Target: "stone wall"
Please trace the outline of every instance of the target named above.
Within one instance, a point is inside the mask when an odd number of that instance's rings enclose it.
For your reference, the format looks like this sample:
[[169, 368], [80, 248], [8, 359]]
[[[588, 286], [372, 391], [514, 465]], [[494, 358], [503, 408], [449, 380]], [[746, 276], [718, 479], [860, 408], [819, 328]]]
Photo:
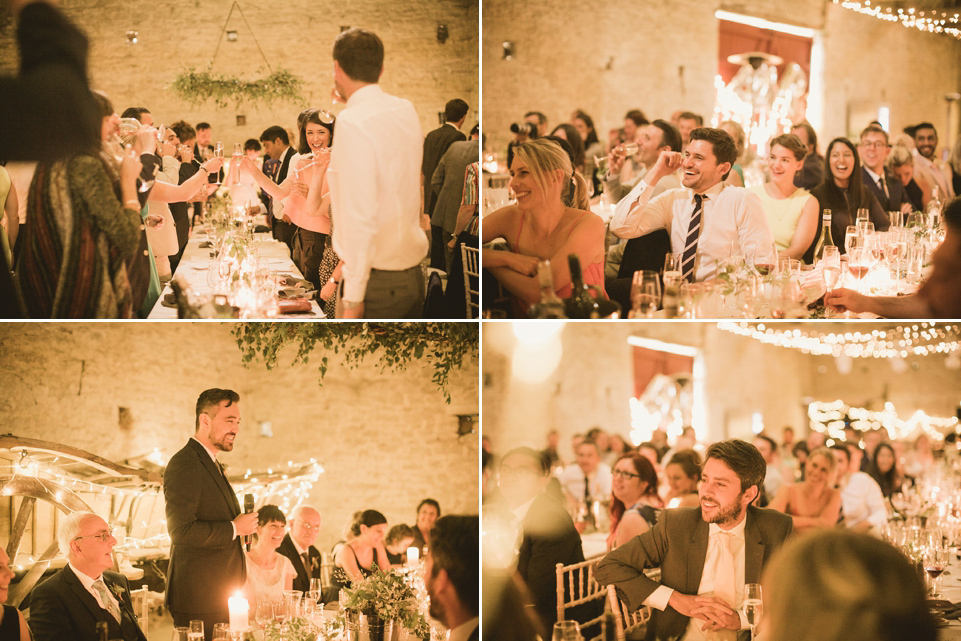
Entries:
[[517, 343], [509, 323], [485, 324], [483, 340], [483, 411], [484, 433], [492, 438], [496, 450], [502, 451], [521, 444], [543, 448], [548, 429], [555, 428], [560, 432], [562, 455], [569, 455], [569, 436], [597, 425], [626, 436], [630, 429], [629, 397], [633, 396], [632, 349], [626, 341], [631, 334], [701, 349], [705, 374], [703, 390], [705, 410], [703, 438], [708, 441], [749, 436], [751, 414], [759, 411], [766, 429], [779, 438], [783, 426], [792, 425], [801, 434], [806, 433], [808, 422], [806, 414], [808, 402], [842, 400], [852, 405], [882, 408], [885, 399], [894, 403], [900, 417], [907, 418], [919, 408], [934, 416], [953, 416], [958, 406], [961, 372], [944, 367], [944, 356], [908, 357], [906, 374], [895, 372], [890, 361], [867, 359], [855, 361], [849, 374], [841, 374], [833, 358], [808, 356], [796, 350], [770, 346], [726, 332], [709, 323], [620, 323], [567, 323], [561, 336], [562, 354], [558, 368], [541, 384], [523, 384], [512, 373], [512, 357]]
[[[961, 90], [961, 43], [949, 36], [925, 33], [848, 11], [826, 0], [771, 1], [682, 0], [642, 2], [623, 0], [574, 4], [553, 0], [519, 4], [503, 0], [484, 2], [484, 115], [490, 150], [503, 154], [510, 136], [508, 126], [530, 110], [539, 110], [548, 115], [550, 126], [569, 121], [571, 113], [580, 107], [593, 116], [600, 139], [605, 142], [609, 128], [622, 127], [624, 114], [631, 108], [641, 108], [649, 119], [667, 118], [679, 108], [710, 116], [715, 102], [714, 77], [717, 72], [718, 22], [714, 12], [719, 9], [818, 30], [821, 35], [825, 62], [823, 76], [811, 80], [823, 106], [822, 114], [809, 113], [812, 121], [820, 120], [819, 135], [826, 141], [838, 135], [857, 134], [866, 123], [854, 123], [846, 130], [850, 103], [890, 104], [892, 131], [923, 120], [934, 122], [948, 147], [945, 94]], [[515, 42], [517, 52], [512, 60], [503, 60], [501, 42]]]
[[[414, 0], [400, 4], [379, 0], [362, 0], [346, 3], [329, 0], [290, 0], [278, 3], [242, 2], [227, 20], [233, 0], [193, 0], [166, 5], [144, 0], [61, 0], [63, 11], [88, 34], [91, 41], [90, 69], [92, 86], [108, 93], [119, 113], [128, 106], [147, 106], [158, 124], [184, 119], [193, 124], [204, 120], [212, 124], [215, 140], [222, 140], [230, 151], [231, 143], [257, 137], [269, 126], [277, 124], [294, 129], [298, 112], [310, 105], [338, 112], [343, 106], [331, 107], [332, 44], [343, 26], [365, 27], [377, 33], [384, 40], [386, 55], [382, 86], [386, 91], [413, 101], [425, 133], [438, 126], [438, 113], [451, 98], [464, 98], [472, 108], [464, 132], [477, 120], [479, 112], [478, 31], [478, 4], [469, 0]], [[178, 73], [189, 68], [206, 69], [217, 50], [213, 73], [238, 73], [251, 80], [268, 74], [264, 57], [272, 69], [284, 67], [303, 80], [303, 103], [282, 102], [217, 108], [210, 102], [196, 107], [179, 99], [168, 88]], [[16, 69], [12, 28], [0, 34], [0, 73]], [[442, 45], [436, 37], [438, 24], [446, 24], [450, 38]], [[139, 44], [127, 46], [124, 34], [129, 30], [139, 31]], [[224, 27], [239, 33], [236, 43], [220, 38]], [[246, 115], [246, 126], [236, 126], [236, 115]]]
[[[327, 550], [339, 537], [353, 510], [380, 509], [392, 524], [414, 521], [417, 502], [429, 496], [437, 499], [446, 513], [477, 513], [478, 451], [476, 434], [458, 438], [455, 411], [477, 410], [477, 363], [452, 373], [450, 406], [431, 380], [433, 368], [413, 362], [405, 372], [381, 372], [377, 361], [370, 359], [355, 369], [346, 369], [340, 356], [327, 354], [331, 365], [321, 387], [317, 368], [320, 355], [315, 352], [310, 365], [290, 365], [295, 352], [282, 353], [277, 369], [268, 371], [258, 362], [245, 369], [228, 324], [180, 324], [62, 323], [58, 324], [5, 324], [0, 327], [0, 419], [4, 431], [81, 448], [117, 462], [159, 449], [167, 459], [193, 434], [195, 401], [201, 390], [211, 387], [232, 388], [241, 395], [241, 429], [234, 451], [221, 456], [233, 476], [247, 469], [264, 470], [315, 458], [325, 470], [310, 492], [309, 501], [320, 509], [324, 522], [318, 545]], [[273, 437], [259, 436], [261, 421], [272, 422]], [[121, 407], [129, 418], [127, 426], [120, 424]]]

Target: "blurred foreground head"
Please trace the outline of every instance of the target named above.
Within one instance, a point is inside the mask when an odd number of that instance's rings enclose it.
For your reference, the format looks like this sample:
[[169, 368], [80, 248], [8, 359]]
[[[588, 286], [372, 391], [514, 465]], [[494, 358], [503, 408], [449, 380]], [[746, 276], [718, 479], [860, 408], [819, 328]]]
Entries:
[[833, 528], [806, 536], [785, 547], [772, 561], [763, 576], [764, 617], [762, 630], [765, 638], [783, 641], [933, 641], [937, 638], [935, 623], [926, 606], [924, 585], [914, 566], [893, 546], [868, 535]]

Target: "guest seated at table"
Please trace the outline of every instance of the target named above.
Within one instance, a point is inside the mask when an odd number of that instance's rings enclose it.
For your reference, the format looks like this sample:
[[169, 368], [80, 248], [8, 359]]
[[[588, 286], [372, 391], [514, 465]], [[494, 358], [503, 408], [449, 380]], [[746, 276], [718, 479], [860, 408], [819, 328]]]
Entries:
[[694, 449], [686, 449], [675, 452], [664, 469], [664, 476], [666, 477], [669, 489], [663, 498], [664, 503], [667, 508], [684, 507], [697, 507], [699, 503], [697, 487], [701, 472], [700, 455]]
[[[857, 531], [864, 531], [880, 527], [887, 519], [887, 511], [885, 502], [879, 486], [868, 474], [857, 470], [856, 463], [852, 462], [850, 450], [842, 444], [835, 444], [829, 447], [837, 463], [837, 485], [841, 493], [841, 504], [844, 517], [842, 522], [844, 526]], [[810, 456], [806, 468], [806, 477], [814, 472]]]
[[[31, 594], [29, 626], [35, 641], [98, 641], [97, 623], [106, 622], [108, 638], [126, 641], [147, 641], [135, 615], [127, 578], [110, 570], [114, 563], [113, 548], [117, 542], [106, 522], [96, 514], [88, 512], [73, 512], [61, 521], [57, 534], [58, 545], [68, 564], [48, 579], [35, 587]], [[22, 632], [14, 638], [24, 638]]]
[[286, 517], [276, 505], [265, 505], [257, 511], [258, 523], [250, 551], [245, 552], [247, 575], [244, 591], [251, 604], [251, 609], [255, 611], [257, 603], [283, 601], [283, 592], [291, 590], [296, 571], [289, 558], [277, 552], [284, 539], [286, 528]]
[[[610, 223], [610, 231], [620, 238], [635, 238], [659, 229], [669, 230], [673, 252], [682, 255], [681, 271], [686, 280], [700, 281], [714, 277], [717, 261], [729, 257], [732, 245], [755, 249], [755, 263], [775, 261], [774, 240], [758, 197], [744, 189], [723, 184], [736, 158], [736, 147], [729, 134], [718, 129], [698, 128], [690, 132], [691, 140], [683, 154], [662, 151], [657, 161], [639, 185], [640, 197], [626, 208], [618, 207]], [[659, 180], [683, 168], [682, 188], [671, 189], [651, 198]], [[711, 221], [702, 227], [701, 220]]]
[[657, 494], [658, 480], [653, 467], [648, 459], [636, 453], [630, 453], [621, 457], [613, 466], [612, 497], [610, 509], [611, 519], [611, 530], [607, 542], [608, 550], [621, 546], [632, 538], [649, 530], [656, 523], [663, 504]]
[[835, 526], [838, 522], [842, 501], [841, 492], [833, 487], [837, 463], [830, 450], [820, 447], [810, 454], [805, 465], [805, 480], [799, 483], [792, 483], [783, 485], [768, 507], [792, 516], [795, 530], [799, 532], [814, 528]]
[[407, 551], [414, 541], [414, 529], [405, 524], [398, 524], [389, 529], [385, 538], [385, 546], [389, 562], [393, 566], [401, 566], [407, 562]]
[[961, 198], [955, 198], [944, 207], [942, 216], [946, 232], [944, 241], [935, 251], [932, 257], [932, 272], [916, 293], [902, 296], [886, 297], [866, 296], [847, 289], [834, 290], [825, 294], [825, 304], [837, 311], [866, 312], [889, 318], [961, 318], [961, 279], [957, 278], [961, 270]]
[[799, 138], [806, 148], [806, 154], [801, 170], [795, 174], [794, 182], [796, 186], [809, 190], [814, 188], [822, 182], [824, 174], [824, 157], [820, 155], [818, 151], [817, 134], [811, 125], [806, 120], [793, 125], [790, 132]]
[[763, 575], [764, 617], [761, 630], [762, 638], [787, 641], [931, 641], [939, 637], [925, 598], [925, 588], [915, 566], [896, 548], [871, 536], [832, 529], [798, 539], [773, 560]]
[[913, 156], [910, 149], [895, 143], [885, 163], [886, 168], [898, 179], [902, 186], [913, 211], [923, 211], [923, 196], [925, 190], [914, 175]]
[[[649, 124], [639, 127], [634, 141], [639, 146], [635, 158], [644, 170], [637, 172], [635, 182], [626, 185], [620, 182], [620, 172], [625, 160], [624, 154], [617, 148], [612, 149], [608, 155], [608, 170], [604, 188], [612, 202], [617, 202], [619, 207], [629, 207], [640, 195], [643, 190], [637, 186], [654, 165], [662, 151], [682, 152], [681, 134], [673, 124], [657, 118]], [[679, 173], [676, 172], [662, 178], [654, 189], [653, 196], [657, 196], [663, 191], [681, 186]]]
[[538, 139], [517, 145], [511, 168], [511, 188], [517, 196], [517, 203], [494, 212], [485, 218], [482, 226], [483, 244], [500, 237], [508, 241], [509, 252], [483, 248], [483, 266], [512, 294], [514, 313], [521, 317], [526, 316], [528, 308], [539, 300], [540, 288], [537, 273], [539, 261], [550, 259], [554, 288], [558, 296], [565, 298], [571, 295], [571, 278], [567, 258], [570, 253], [579, 256], [585, 283], [603, 288], [603, 272], [605, 228], [602, 219], [589, 211], [586, 182], [580, 174], [574, 171], [570, 158], [559, 144], [550, 140]]
[[584, 505], [596, 500], [605, 500], [612, 495], [612, 475], [611, 468], [601, 461], [600, 447], [596, 441], [588, 438], [580, 442], [575, 449], [576, 463], [567, 466], [559, 476], [560, 484], [568, 503], [570, 509], [574, 511], [581, 507], [589, 509], [589, 505]]
[[350, 530], [351, 537], [338, 551], [335, 557], [335, 566], [333, 582], [337, 587], [343, 587], [349, 582], [362, 580], [373, 573], [375, 564], [385, 571], [391, 569], [384, 543], [384, 538], [387, 527], [387, 521], [383, 514], [374, 509], [355, 512]]
[[[875, 224], [875, 231], [886, 231], [890, 226], [890, 221], [871, 191], [863, 183], [862, 174], [858, 153], [853, 143], [846, 138], [841, 137], [833, 139], [827, 149], [825, 160], [825, 177], [822, 183], [810, 191], [817, 200], [819, 211], [830, 210], [832, 214], [832, 236], [841, 253], [845, 253], [844, 240], [847, 227], [855, 225], [858, 209], [865, 208], [869, 210], [869, 220]], [[804, 261], [810, 263], [812, 259], [816, 238], [804, 254]]]
[[31, 641], [29, 629], [22, 613], [14, 606], [5, 604], [8, 598], [9, 582], [15, 577], [15, 573], [10, 567], [10, 561], [4, 546], [0, 546], [0, 603], [4, 603], [0, 615], [0, 641]]
[[413, 533], [414, 538], [413, 542], [413, 546], [418, 547], [423, 555], [430, 542], [430, 531], [438, 517], [442, 514], [439, 503], [434, 499], [430, 498], [426, 498], [419, 503], [417, 509], [417, 518]]
[[760, 199], [773, 234], [779, 258], [801, 259], [816, 237], [819, 227], [818, 201], [805, 189], [794, 186], [794, 176], [802, 167], [806, 149], [798, 137], [792, 134], [782, 134], [771, 140], [768, 164], [771, 180], [765, 184], [750, 188]]
[[584, 164], [580, 171], [593, 188], [594, 195], [600, 194], [600, 182], [596, 173], [597, 167], [593, 158], [605, 156], [604, 146], [599, 140], [595, 128], [593, 119], [583, 110], [578, 109], [573, 113], [571, 123], [579, 133], [585, 149]]
[[583, 142], [576, 128], [572, 124], [563, 123], [556, 126], [550, 135], [565, 140], [570, 144], [572, 152], [572, 162], [574, 170], [580, 173], [587, 182], [588, 178], [583, 172], [582, 168], [585, 162], [585, 152]]
[[893, 493], [901, 491], [901, 487], [904, 480], [897, 468], [896, 462], [897, 458], [893, 447], [887, 443], [880, 443], [875, 449], [867, 472], [878, 484], [885, 498], [889, 500]]
[[864, 183], [872, 192], [878, 200], [882, 210], [886, 212], [899, 211], [906, 216], [910, 214], [913, 207], [902, 183], [884, 164], [891, 152], [888, 133], [878, 125], [872, 124], [862, 130], [858, 149], [862, 166], [862, 178]]
[[744, 174], [742, 165], [745, 149], [745, 133], [743, 127], [738, 123], [732, 120], [728, 120], [720, 123], [718, 128], [728, 133], [734, 141], [737, 148], [737, 159], [733, 166], [730, 174], [725, 181], [732, 186], [745, 187]]

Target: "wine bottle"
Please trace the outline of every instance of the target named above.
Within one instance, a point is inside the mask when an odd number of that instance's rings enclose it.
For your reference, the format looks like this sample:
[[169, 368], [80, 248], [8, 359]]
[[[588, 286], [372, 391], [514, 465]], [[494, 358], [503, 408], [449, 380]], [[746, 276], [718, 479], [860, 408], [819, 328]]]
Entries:
[[932, 196], [925, 208], [927, 223], [931, 229], [937, 229], [940, 227], [942, 206], [939, 196], [939, 186], [935, 184], [932, 191]]
[[189, 290], [189, 286], [181, 276], [176, 276], [169, 282], [174, 295], [178, 312], [178, 319], [192, 319], [201, 318], [199, 312], [190, 304], [188, 294]]
[[[618, 318], [621, 309], [619, 304], [604, 297], [599, 289], [590, 287], [584, 283], [579, 259], [576, 254], [569, 254], [568, 259], [572, 285], [571, 297], [564, 300], [565, 310], [568, 318], [575, 319]], [[594, 288], [597, 294], [596, 298], [591, 296], [590, 290]]]
[[584, 283], [579, 259], [576, 254], [569, 254], [568, 260], [572, 286], [571, 296], [564, 301], [567, 317], [575, 319], [599, 318], [596, 301], [590, 295], [588, 286]]
[[532, 305], [529, 314], [531, 318], [546, 319], [562, 319], [567, 318], [564, 301], [556, 295], [554, 288], [550, 260], [539, 261], [538, 268], [538, 275], [540, 287], [540, 299], [536, 304]]
[[835, 245], [832, 235], [831, 229], [832, 223], [832, 215], [830, 209], [824, 209], [822, 216], [822, 228], [816, 244], [813, 255], [813, 263], [819, 262], [823, 257], [824, 247], [830, 245]]

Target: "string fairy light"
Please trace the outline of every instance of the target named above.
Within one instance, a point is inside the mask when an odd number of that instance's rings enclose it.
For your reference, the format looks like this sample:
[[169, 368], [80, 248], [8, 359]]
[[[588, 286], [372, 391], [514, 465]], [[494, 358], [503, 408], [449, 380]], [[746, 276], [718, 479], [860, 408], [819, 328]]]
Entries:
[[939, 9], [928, 11], [919, 11], [914, 8], [897, 8], [896, 12], [892, 7], [881, 8], [876, 2], [873, 6], [871, 0], [833, 0], [834, 4], [853, 11], [889, 22], [900, 22], [904, 27], [913, 28], [932, 33], [944, 33], [961, 40], [961, 12]]
[[724, 321], [717, 324], [718, 328], [741, 336], [748, 337], [769, 345], [800, 350], [807, 354], [825, 356], [847, 356], [853, 358], [905, 358], [909, 356], [949, 355], [961, 348], [961, 328], [955, 324], [941, 324], [927, 322], [861, 331], [832, 332], [794, 328], [788, 329], [757, 323]]
[[959, 422], [958, 417], [933, 417], [919, 410], [906, 419], [901, 419], [897, 413], [894, 405], [890, 402], [885, 403], [883, 410], [878, 411], [849, 406], [842, 401], [837, 400], [832, 402], [811, 402], [808, 407], [808, 415], [812, 429], [836, 440], [845, 440], [844, 427], [851, 427], [860, 432], [881, 428], [886, 430], [891, 438], [896, 440], [905, 439], [919, 432], [923, 432], [937, 442], [943, 441], [946, 434], [958, 432]]

